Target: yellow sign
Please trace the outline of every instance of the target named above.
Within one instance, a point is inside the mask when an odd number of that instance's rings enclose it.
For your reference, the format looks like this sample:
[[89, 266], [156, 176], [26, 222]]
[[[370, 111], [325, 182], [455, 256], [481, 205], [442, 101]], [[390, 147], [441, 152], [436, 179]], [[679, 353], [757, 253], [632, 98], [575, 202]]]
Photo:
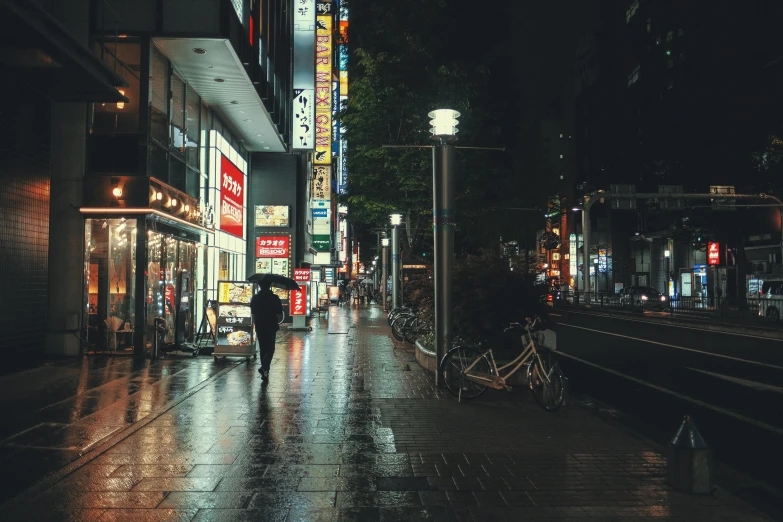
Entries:
[[316, 51], [315, 114], [315, 147], [314, 164], [331, 164], [332, 144], [332, 123], [331, 118], [332, 104], [331, 95], [333, 60], [332, 22], [332, 16], [318, 15], [316, 29]]

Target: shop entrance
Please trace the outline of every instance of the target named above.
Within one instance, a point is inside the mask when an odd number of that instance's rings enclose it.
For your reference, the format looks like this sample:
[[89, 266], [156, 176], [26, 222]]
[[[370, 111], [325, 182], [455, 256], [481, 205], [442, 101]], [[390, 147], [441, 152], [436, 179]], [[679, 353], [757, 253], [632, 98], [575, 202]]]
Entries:
[[86, 262], [85, 267], [86, 335], [88, 346], [87, 351], [92, 353], [110, 351], [133, 353], [133, 333], [136, 326], [135, 307], [136, 261], [136, 234], [137, 223], [135, 219], [118, 219], [87, 219], [85, 229]]
[[164, 338], [166, 344], [177, 344], [192, 343], [194, 334], [193, 319], [193, 309], [189, 302], [193, 293], [197, 243], [148, 229], [147, 238], [148, 249], [146, 326], [145, 345], [147, 349], [151, 348], [154, 341], [154, 326], [155, 318], [160, 317], [164, 319], [166, 327]]

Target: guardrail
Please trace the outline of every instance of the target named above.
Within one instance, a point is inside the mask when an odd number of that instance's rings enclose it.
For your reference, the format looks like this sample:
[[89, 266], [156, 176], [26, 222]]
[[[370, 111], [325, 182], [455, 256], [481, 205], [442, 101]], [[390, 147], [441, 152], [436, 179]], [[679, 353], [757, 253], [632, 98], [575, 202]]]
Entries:
[[774, 299], [765, 298], [711, 297], [687, 297], [667, 298], [661, 301], [653, 300], [632, 303], [624, 301], [616, 294], [585, 292], [576, 292], [553, 297], [555, 306], [562, 304], [581, 306], [589, 306], [601, 309], [640, 313], [654, 313], [658, 315], [689, 317], [718, 322], [731, 323], [772, 328], [783, 328], [783, 324], [767, 317], [773, 307], [778, 311], [777, 318], [783, 318], [783, 295]]

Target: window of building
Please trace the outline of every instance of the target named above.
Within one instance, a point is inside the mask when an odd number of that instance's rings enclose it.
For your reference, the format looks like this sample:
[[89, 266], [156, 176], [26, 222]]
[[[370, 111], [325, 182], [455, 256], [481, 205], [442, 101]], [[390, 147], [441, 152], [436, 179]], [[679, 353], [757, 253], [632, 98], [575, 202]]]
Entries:
[[638, 0], [634, 0], [631, 5], [626, 11], [626, 21], [628, 24], [638, 10], [640, 6], [640, 1]]
[[168, 61], [165, 56], [161, 53], [153, 45], [150, 67], [149, 96], [150, 100], [150, 134], [152, 139], [164, 147], [168, 147], [169, 143], [168, 107], [169, 91], [169, 74]]
[[648, 18], [647, 21], [647, 32], [650, 33], [652, 29], [652, 23], [651, 18]]
[[139, 118], [140, 82], [139, 74], [141, 59], [140, 43], [112, 43], [109, 47], [108, 43], [95, 43], [93, 47], [94, 51], [127, 82], [128, 86], [122, 87], [118, 90], [128, 98], [128, 102], [110, 103], [93, 103], [92, 124], [91, 133], [98, 135], [138, 134]]
[[171, 80], [171, 118], [170, 122], [171, 130], [171, 138], [172, 148], [180, 154], [184, 155], [185, 149], [185, 127], [184, 123], [185, 115], [185, 82], [177, 75], [172, 73]]
[[640, 66], [638, 65], [628, 74], [627, 83], [629, 87], [638, 81], [640, 76]]
[[666, 40], [667, 42], [671, 42], [673, 39], [673, 31], [671, 30], [667, 32]]
[[186, 92], [185, 137], [185, 157], [187, 165], [196, 169], [199, 167], [199, 159], [198, 148], [200, 140], [200, 114], [201, 100], [193, 88], [188, 84]]

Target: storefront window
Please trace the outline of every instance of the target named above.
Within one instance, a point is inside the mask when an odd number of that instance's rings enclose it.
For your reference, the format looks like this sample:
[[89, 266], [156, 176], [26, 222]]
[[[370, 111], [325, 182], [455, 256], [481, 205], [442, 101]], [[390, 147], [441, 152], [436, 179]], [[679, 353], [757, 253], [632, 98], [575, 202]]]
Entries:
[[185, 116], [185, 83], [175, 74], [171, 74], [171, 90], [172, 94], [171, 101], [171, 141], [173, 149], [180, 154], [184, 155], [185, 149], [185, 126], [184, 122]]
[[136, 326], [135, 307], [136, 241], [136, 219], [86, 219], [87, 259], [85, 269], [88, 342], [90, 350], [112, 350], [121, 351], [132, 348], [132, 333]]
[[92, 132], [97, 135], [134, 134], [138, 133], [139, 117], [140, 83], [139, 74], [141, 60], [140, 43], [112, 43], [108, 48], [105, 44], [95, 43], [94, 48], [95, 52], [121, 76], [129, 84], [118, 89], [128, 98], [128, 102], [110, 103], [94, 103], [94, 109], [92, 127]]
[[168, 108], [169, 86], [169, 76], [168, 61], [165, 56], [161, 53], [153, 46], [150, 67], [150, 80], [149, 87], [150, 109], [150, 119], [151, 137], [161, 145], [168, 148], [169, 142]]
[[188, 84], [186, 92], [186, 116], [185, 125], [186, 129], [185, 138], [185, 149], [186, 163], [191, 167], [198, 169], [199, 165], [199, 161], [198, 148], [200, 140], [199, 134], [200, 132], [200, 98], [194, 89]]

